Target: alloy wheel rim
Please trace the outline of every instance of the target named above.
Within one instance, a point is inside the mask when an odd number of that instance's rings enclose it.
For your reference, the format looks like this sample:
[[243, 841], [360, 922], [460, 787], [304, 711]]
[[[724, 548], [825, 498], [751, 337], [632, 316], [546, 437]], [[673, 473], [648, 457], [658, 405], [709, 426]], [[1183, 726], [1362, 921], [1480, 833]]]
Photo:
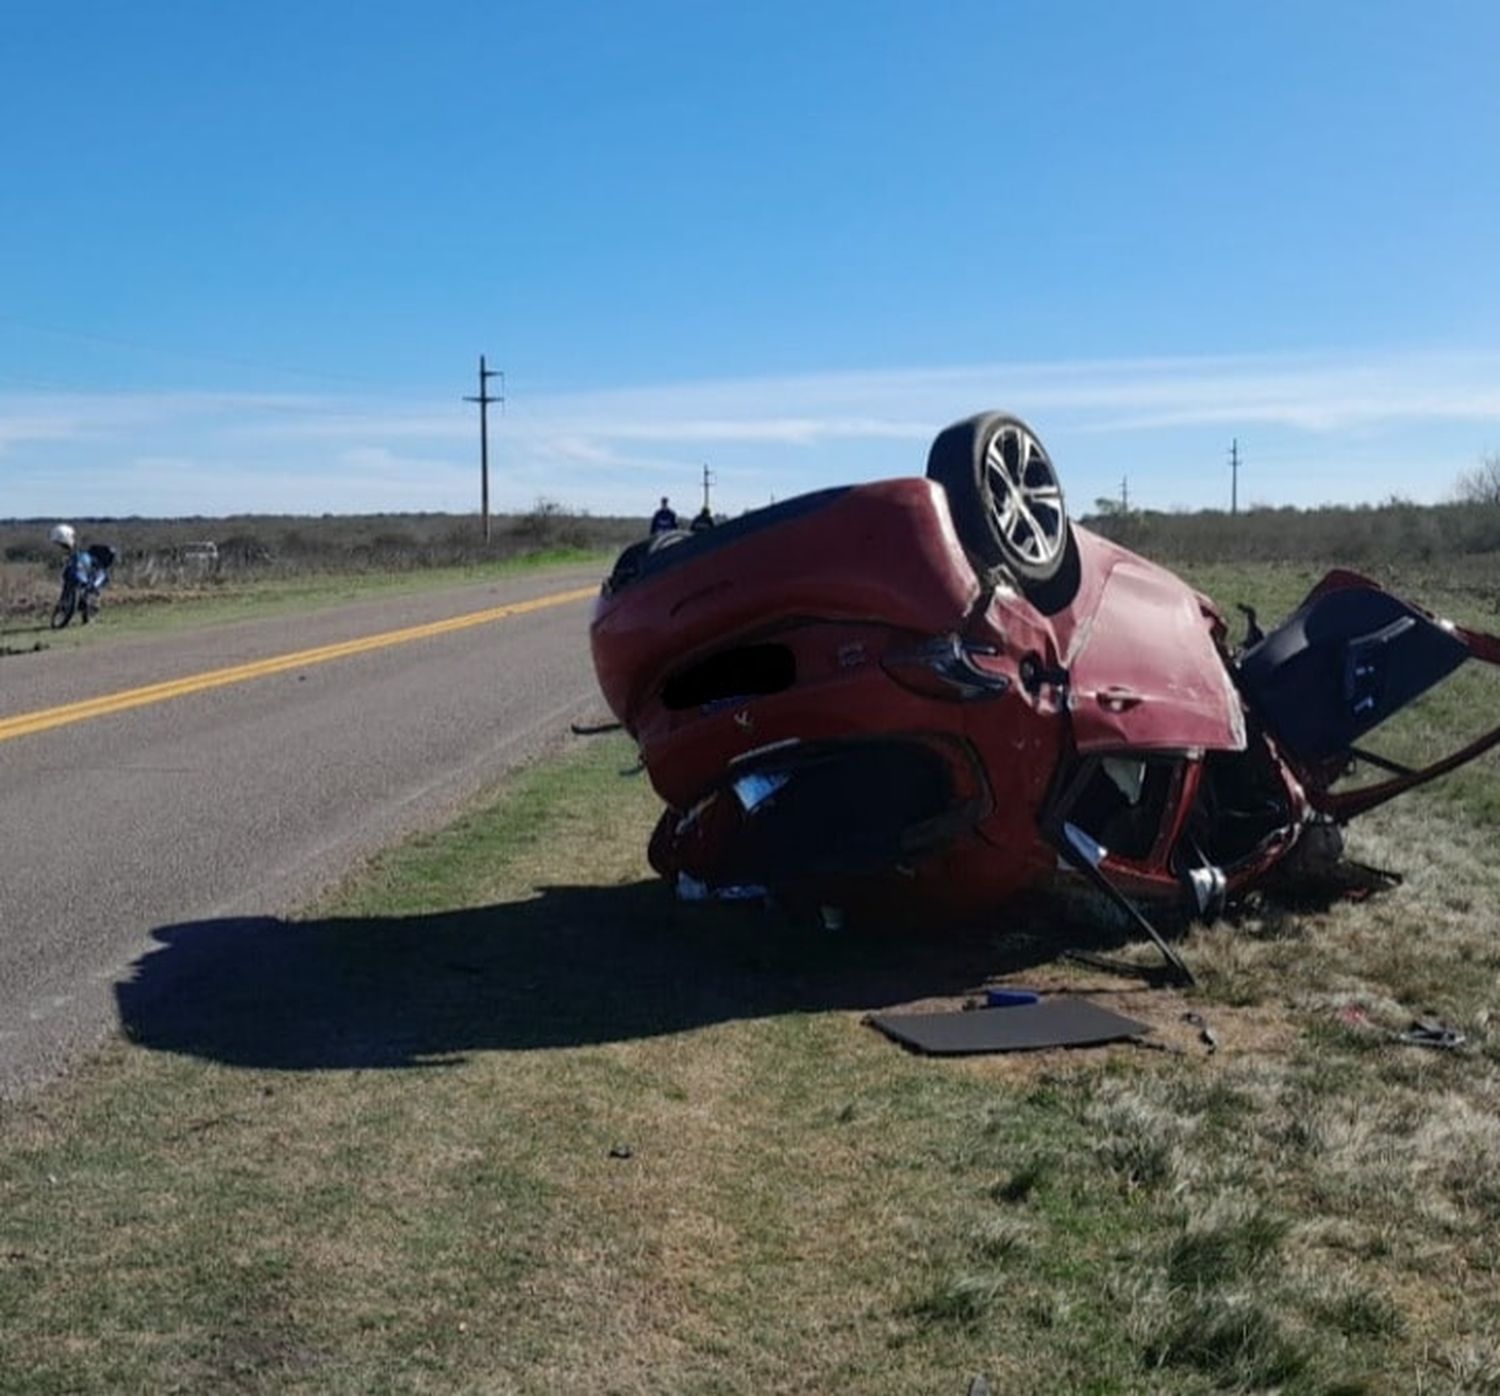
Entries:
[[988, 508], [997, 534], [1017, 557], [1032, 566], [1045, 567], [1058, 558], [1065, 543], [1065, 515], [1060, 483], [1046, 451], [1031, 433], [1018, 425], [1007, 424], [994, 434], [986, 447], [983, 466]]

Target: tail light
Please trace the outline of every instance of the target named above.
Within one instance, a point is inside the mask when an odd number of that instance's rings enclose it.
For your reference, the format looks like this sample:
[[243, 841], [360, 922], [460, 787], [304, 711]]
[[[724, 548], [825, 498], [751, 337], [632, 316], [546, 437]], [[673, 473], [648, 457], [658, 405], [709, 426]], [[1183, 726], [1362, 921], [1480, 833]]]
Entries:
[[956, 633], [932, 637], [913, 648], [888, 653], [881, 660], [882, 667], [892, 679], [910, 691], [949, 701], [967, 701], [997, 696], [1009, 690], [1010, 682], [1005, 675], [989, 671], [975, 663], [974, 654], [996, 651], [971, 650]]

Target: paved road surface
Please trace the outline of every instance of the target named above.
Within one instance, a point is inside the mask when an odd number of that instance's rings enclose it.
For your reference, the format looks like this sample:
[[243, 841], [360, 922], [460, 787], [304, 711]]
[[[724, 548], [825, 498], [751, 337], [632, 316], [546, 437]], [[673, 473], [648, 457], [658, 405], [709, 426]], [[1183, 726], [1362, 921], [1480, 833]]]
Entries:
[[191, 919], [289, 911], [367, 854], [409, 831], [438, 823], [461, 801], [559, 738], [572, 718], [603, 714], [587, 652], [588, 600], [577, 599], [38, 731], [6, 737], [6, 720], [144, 686], [588, 587], [599, 579], [593, 568], [559, 570], [454, 590], [380, 599], [314, 612], [157, 635], [108, 635], [107, 611], [96, 641], [81, 648], [0, 657], [0, 1098], [14, 1097], [50, 1077], [115, 1026], [112, 986], [148, 947], [153, 927]]

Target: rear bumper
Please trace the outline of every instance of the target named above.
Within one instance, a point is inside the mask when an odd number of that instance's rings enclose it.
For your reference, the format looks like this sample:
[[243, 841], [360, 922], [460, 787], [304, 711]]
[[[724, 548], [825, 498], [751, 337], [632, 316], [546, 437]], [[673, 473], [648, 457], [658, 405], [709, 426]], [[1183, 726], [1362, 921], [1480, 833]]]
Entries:
[[906, 870], [973, 829], [989, 810], [990, 794], [971, 750], [958, 740], [923, 735], [845, 739], [783, 746], [735, 765], [686, 812], [669, 812], [650, 849], [654, 865], [667, 876], [683, 871], [711, 885], [747, 883], [777, 886]]
[[983, 833], [996, 816], [993, 796], [973, 750], [961, 741], [928, 733], [809, 744], [773, 751], [735, 770], [689, 809], [666, 809], [652, 838], [648, 855], [655, 870], [679, 887], [732, 897], [765, 889], [790, 906], [834, 905], [868, 917], [925, 924], [983, 912], [1050, 869], [1045, 850], [1031, 838], [999, 850]]

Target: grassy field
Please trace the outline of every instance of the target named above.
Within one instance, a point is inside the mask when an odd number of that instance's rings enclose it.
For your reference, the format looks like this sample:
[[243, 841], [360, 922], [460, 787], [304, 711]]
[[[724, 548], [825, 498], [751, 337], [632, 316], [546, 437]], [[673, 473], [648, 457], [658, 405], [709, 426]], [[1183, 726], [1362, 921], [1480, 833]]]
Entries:
[[[490, 540], [482, 539], [476, 517], [439, 514], [301, 517], [252, 516], [224, 519], [170, 519], [78, 520], [79, 536], [85, 543], [108, 542], [118, 555], [105, 596], [105, 615], [112, 627], [208, 621], [271, 608], [292, 608], [384, 590], [450, 584], [560, 560], [586, 559], [603, 563], [645, 531], [646, 519], [598, 518], [569, 512], [543, 500], [527, 515], [495, 516]], [[43, 635], [60, 586], [61, 555], [47, 541], [46, 521], [0, 521], [0, 648], [30, 648], [39, 635], [44, 643], [64, 642]], [[211, 561], [200, 556], [203, 542], [213, 542], [219, 553]]]
[[613, 554], [565, 547], [514, 555], [497, 561], [388, 572], [315, 574], [241, 579], [214, 586], [163, 591], [106, 591], [100, 616], [87, 627], [76, 620], [62, 631], [51, 631], [46, 615], [33, 610], [0, 614], [0, 656], [89, 644], [114, 635], [197, 627], [377, 598], [488, 582], [554, 567], [592, 565], [604, 576]]
[[[1355, 828], [1355, 855], [1408, 874], [1402, 886], [1265, 896], [1182, 942], [1202, 988], [1152, 991], [1053, 962], [1059, 945], [1112, 945], [1123, 933], [1102, 908], [1068, 895], [1035, 897], [989, 928], [922, 939], [863, 928], [832, 934], [748, 908], [676, 906], [644, 866], [643, 845], [657, 806], [620, 739], [571, 746], [448, 829], [390, 851], [296, 922], [224, 922], [165, 928], [120, 995], [123, 1037], [60, 1085], [5, 1114], [0, 1136], [0, 1390], [955, 1393], [983, 1372], [995, 1392], [1500, 1391], [1500, 1022], [1494, 757], [1465, 795], [1421, 794]], [[947, 1002], [1000, 981], [1084, 990], [1154, 1025], [1161, 1052], [1131, 1047], [954, 1062], [907, 1056], [860, 1021], [888, 1003]], [[1244, 597], [1274, 617], [1306, 579], [1240, 569], [1194, 577], [1227, 603]], [[1493, 689], [1421, 716], [1398, 746], [1494, 711]], [[1468, 1034], [1462, 1052], [1431, 1053], [1392, 1036], [1428, 1012]], [[1204, 1015], [1220, 1041], [1210, 1054], [1184, 1012]]]

